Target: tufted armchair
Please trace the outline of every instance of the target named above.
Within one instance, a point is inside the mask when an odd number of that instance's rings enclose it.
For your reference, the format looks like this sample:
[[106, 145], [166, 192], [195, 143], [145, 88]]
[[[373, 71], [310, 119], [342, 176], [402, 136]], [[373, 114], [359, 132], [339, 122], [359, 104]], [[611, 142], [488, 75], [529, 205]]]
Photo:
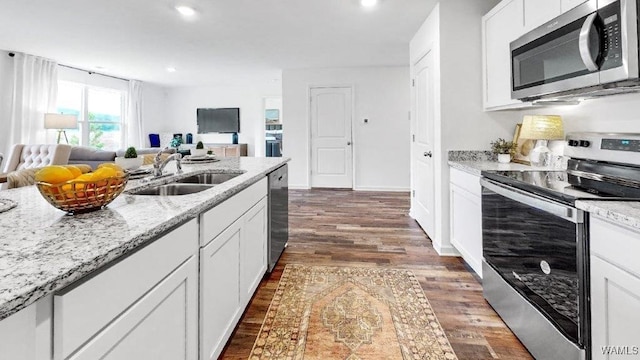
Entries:
[[64, 165], [68, 163], [71, 150], [71, 146], [63, 144], [24, 145], [18, 144], [13, 146], [10, 154], [6, 161], [3, 172], [7, 173], [18, 170], [31, 168], [42, 167], [49, 165]]

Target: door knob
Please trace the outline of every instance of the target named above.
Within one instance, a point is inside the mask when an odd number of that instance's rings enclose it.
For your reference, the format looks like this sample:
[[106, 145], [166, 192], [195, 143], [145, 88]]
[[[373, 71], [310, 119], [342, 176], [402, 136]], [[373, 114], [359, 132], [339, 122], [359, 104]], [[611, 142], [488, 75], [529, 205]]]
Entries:
[[424, 156], [426, 157], [430, 157], [431, 159], [432, 155], [432, 152], [430, 151], [426, 152], [424, 152]]

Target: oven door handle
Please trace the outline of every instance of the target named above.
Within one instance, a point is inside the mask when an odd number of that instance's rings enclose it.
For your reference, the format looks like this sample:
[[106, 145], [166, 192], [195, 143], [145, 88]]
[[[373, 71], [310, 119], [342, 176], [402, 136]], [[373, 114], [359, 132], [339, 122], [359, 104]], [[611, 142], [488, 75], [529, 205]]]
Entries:
[[480, 180], [481, 186], [497, 194], [546, 212], [554, 215], [566, 220], [577, 224], [584, 222], [583, 217], [581, 212], [574, 208], [559, 204], [548, 199], [510, 187], [506, 187], [483, 178]]

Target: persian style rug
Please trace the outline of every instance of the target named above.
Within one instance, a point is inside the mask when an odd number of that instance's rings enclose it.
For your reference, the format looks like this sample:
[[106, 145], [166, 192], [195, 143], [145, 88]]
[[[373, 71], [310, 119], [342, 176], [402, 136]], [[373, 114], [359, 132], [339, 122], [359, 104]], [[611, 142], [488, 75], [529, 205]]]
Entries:
[[457, 358], [419, 283], [411, 271], [398, 269], [290, 265], [286, 266], [249, 358], [253, 360], [266, 359], [411, 359], [448, 360]]

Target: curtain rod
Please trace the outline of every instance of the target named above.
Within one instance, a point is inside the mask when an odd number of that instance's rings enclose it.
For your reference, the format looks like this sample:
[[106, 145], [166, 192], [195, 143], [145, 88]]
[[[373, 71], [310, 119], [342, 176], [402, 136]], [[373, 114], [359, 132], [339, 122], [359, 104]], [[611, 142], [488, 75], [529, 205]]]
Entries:
[[[120, 80], [126, 81], [130, 81], [130, 79], [127, 79], [115, 76], [105, 74], [87, 70], [67, 65], [62, 64], [58, 64], [58, 67], [59, 66], [79, 71], [86, 72], [91, 75], [95, 74]], [[14, 57], [16, 53], [10, 52], [8, 54], [9, 57]]]

